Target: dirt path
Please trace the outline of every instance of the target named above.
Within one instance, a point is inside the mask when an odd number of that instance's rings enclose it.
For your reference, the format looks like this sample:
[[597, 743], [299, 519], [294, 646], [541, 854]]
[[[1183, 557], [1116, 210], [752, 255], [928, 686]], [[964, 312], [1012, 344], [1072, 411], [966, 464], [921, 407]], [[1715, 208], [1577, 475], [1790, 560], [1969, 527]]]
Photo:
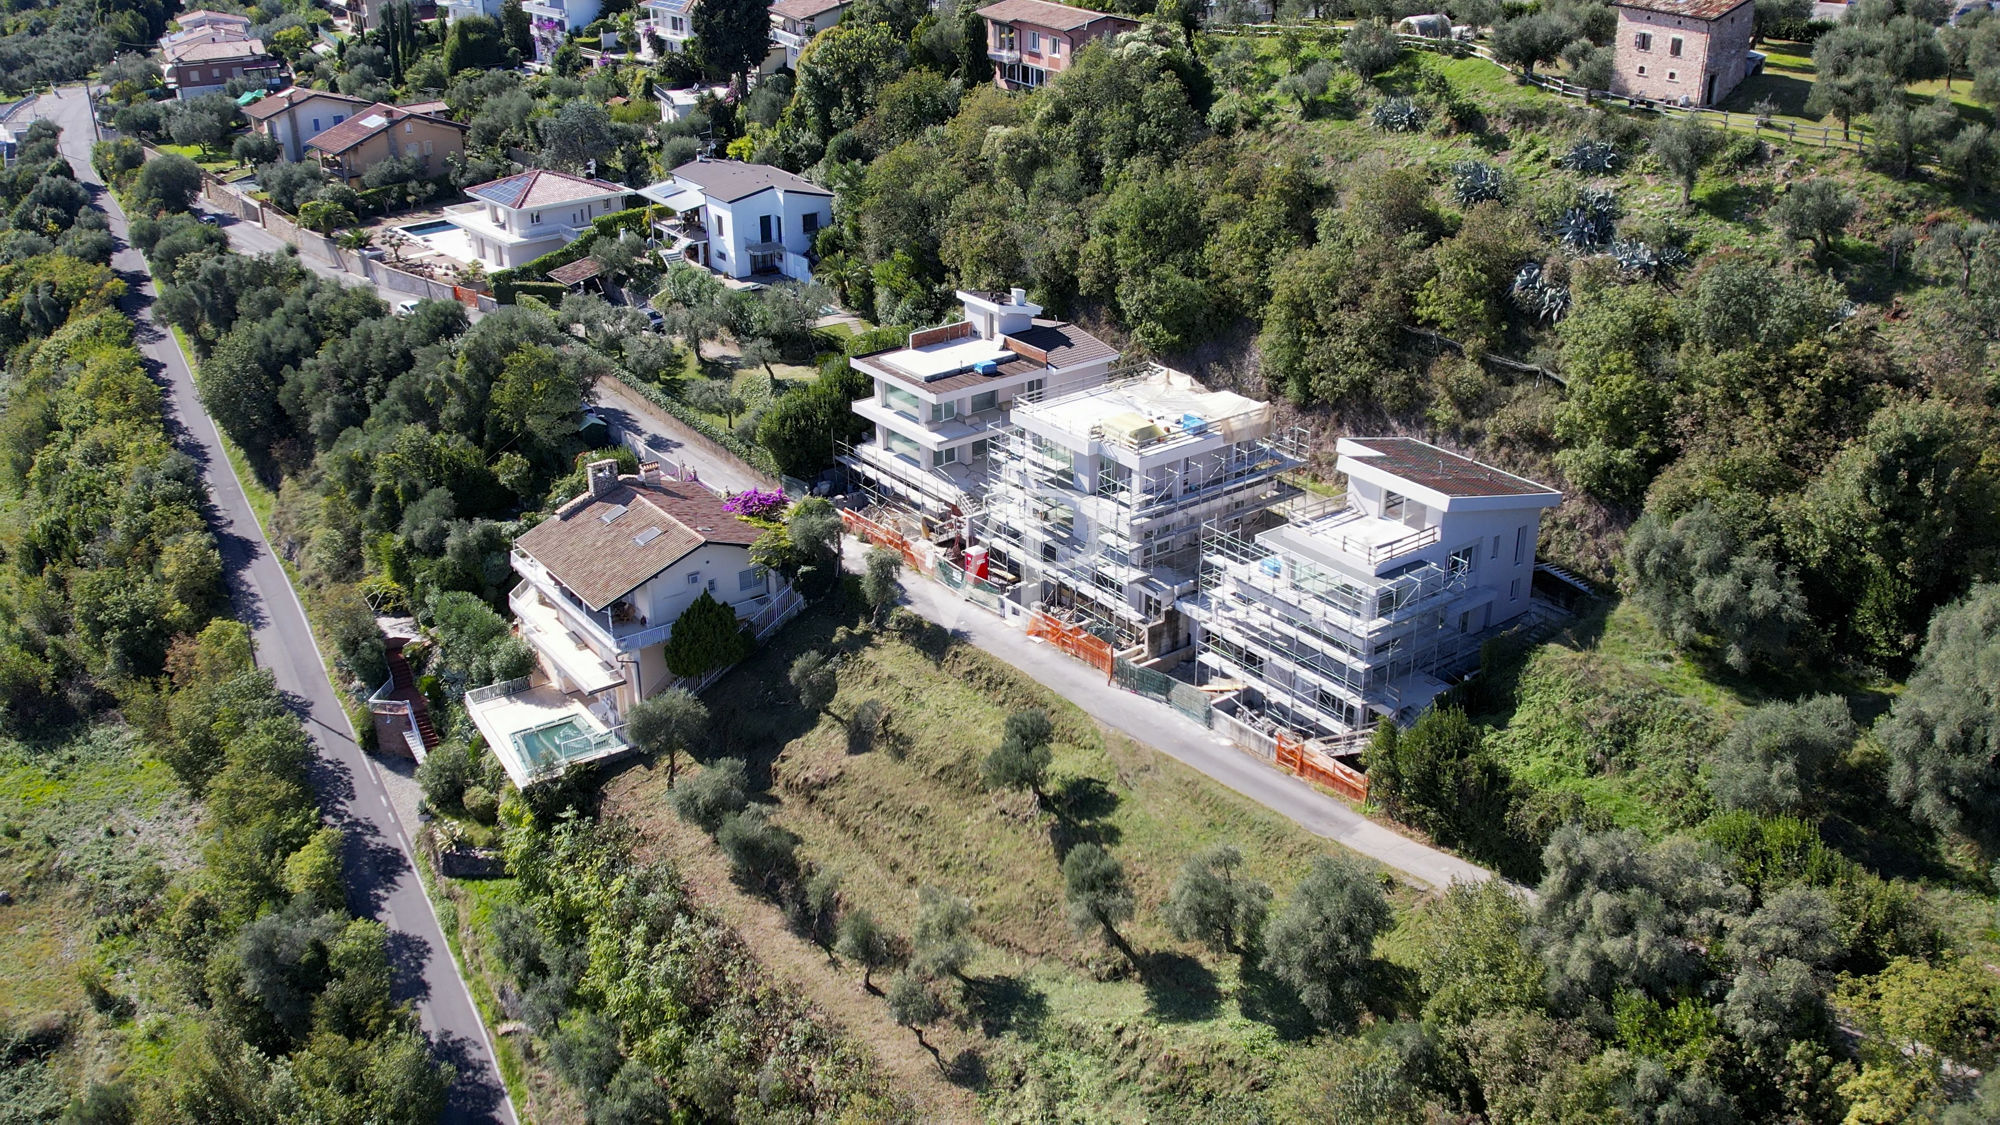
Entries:
[[[873, 1056], [899, 1092], [910, 1097], [920, 1122], [971, 1122], [981, 1120], [975, 1095], [947, 1081], [931, 1053], [919, 1045], [913, 1033], [892, 1021], [882, 997], [864, 992], [859, 971], [831, 960], [824, 952], [792, 931], [779, 909], [764, 899], [740, 892], [730, 878], [726, 859], [702, 832], [680, 821], [662, 802], [631, 800], [635, 790], [664, 793], [664, 785], [650, 777], [654, 767], [638, 765], [622, 773], [606, 791], [606, 814], [624, 818], [639, 830], [638, 855], [644, 859], [667, 857], [682, 871], [699, 900], [737, 931], [767, 971], [796, 987], [809, 1002], [855, 1038]], [[976, 1039], [946, 1025], [925, 1031], [927, 1039], [948, 1059]], [[877, 974], [875, 987], [884, 987], [888, 974]]]

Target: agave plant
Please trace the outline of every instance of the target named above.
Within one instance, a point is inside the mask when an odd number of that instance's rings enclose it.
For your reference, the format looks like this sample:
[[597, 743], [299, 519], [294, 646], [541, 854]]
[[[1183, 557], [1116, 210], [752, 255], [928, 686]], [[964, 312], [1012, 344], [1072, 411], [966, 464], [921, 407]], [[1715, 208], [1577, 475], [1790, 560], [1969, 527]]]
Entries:
[[1561, 166], [1579, 173], [1589, 175], [1608, 174], [1615, 171], [1622, 159], [1614, 146], [1608, 142], [1592, 140], [1579, 140], [1572, 145], [1570, 149], [1558, 162]]
[[1511, 295], [1519, 307], [1530, 316], [1551, 323], [1559, 322], [1569, 311], [1571, 298], [1569, 286], [1551, 283], [1539, 262], [1529, 261], [1520, 267], [1512, 284]]
[[1572, 253], [1587, 253], [1605, 245], [1613, 239], [1615, 222], [1620, 212], [1614, 193], [1601, 189], [1584, 189], [1578, 195], [1575, 203], [1557, 218], [1551, 235]]
[[1371, 112], [1371, 121], [1376, 128], [1388, 132], [1406, 133], [1419, 131], [1425, 123], [1426, 115], [1424, 108], [1412, 99], [1404, 96], [1394, 96], [1378, 102]]
[[1453, 177], [1453, 197], [1460, 207], [1469, 207], [1483, 201], [1499, 200], [1503, 193], [1503, 177], [1498, 167], [1483, 161], [1468, 160], [1455, 163], [1451, 169]]
[[1645, 242], [1636, 240], [1615, 240], [1608, 251], [1621, 271], [1646, 278], [1655, 278], [1664, 271], [1659, 253]]

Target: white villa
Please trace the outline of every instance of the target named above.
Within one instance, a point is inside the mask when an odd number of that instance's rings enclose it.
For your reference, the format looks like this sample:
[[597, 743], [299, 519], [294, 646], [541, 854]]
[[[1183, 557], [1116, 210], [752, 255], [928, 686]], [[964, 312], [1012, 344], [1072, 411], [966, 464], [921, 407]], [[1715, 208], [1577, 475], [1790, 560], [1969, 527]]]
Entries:
[[814, 36], [838, 23], [854, 0], [778, 0], [769, 6], [772, 44], [783, 51], [783, 67], [796, 70], [800, 54], [806, 45]]
[[577, 239], [593, 220], [620, 210], [628, 190], [620, 185], [555, 171], [534, 170], [466, 188], [466, 192], [475, 202], [445, 207], [445, 218], [464, 231], [476, 257], [490, 270], [515, 268]]
[[1337, 467], [1348, 479], [1348, 494], [1325, 513], [1248, 537], [1218, 531], [1205, 537], [1199, 593], [1181, 600], [1181, 610], [1194, 624], [1198, 681], [1214, 689], [1233, 689], [1236, 705], [1317, 738], [1356, 734], [1386, 719], [1408, 724], [1447, 687], [1446, 678], [1472, 665], [1485, 638], [1529, 610], [1540, 514], [1562, 499], [1555, 490], [1412, 438], [1340, 439]]
[[1109, 627], [1115, 648], [1137, 648], [1146, 658], [1177, 651], [1188, 643], [1176, 602], [1194, 591], [1197, 555], [1204, 531], [1235, 533], [1251, 527], [1274, 505], [1299, 492], [1279, 478], [1302, 463], [1301, 434], [1277, 431], [1272, 405], [1226, 391], [1210, 391], [1184, 373], [1156, 366], [1145, 373], [1013, 408], [1010, 428], [994, 444], [993, 482], [987, 493], [979, 535], [997, 568], [1020, 577], [1020, 602]]
[[664, 53], [678, 53], [684, 50], [688, 40], [694, 37], [692, 15], [701, 0], [642, 0], [639, 6], [641, 16], [634, 26], [639, 40], [638, 57], [643, 60], [654, 61]]
[[1042, 311], [1019, 287], [1008, 293], [958, 291], [965, 317], [953, 323], [911, 332], [905, 346], [853, 358], [849, 364], [873, 379], [873, 394], [852, 404], [854, 413], [874, 424], [873, 436], [839, 457], [878, 495], [946, 528], [947, 535], [963, 536], [970, 506], [983, 493], [990, 467], [991, 440], [1000, 435], [1011, 410], [1020, 402], [1067, 393], [1101, 383], [1119, 354], [1115, 348], [1072, 324], [1039, 316]]
[[621, 720], [633, 705], [673, 684], [663, 652], [675, 621], [704, 592], [748, 621], [797, 599], [780, 578], [750, 562], [749, 549], [761, 530], [724, 509], [723, 499], [698, 484], [665, 480], [655, 464], [642, 465], [639, 476], [620, 476], [612, 459], [588, 465], [589, 490], [516, 539], [510, 560], [521, 580], [508, 597], [520, 635], [537, 653], [539, 669], [530, 679], [467, 695], [468, 713], [513, 774], [518, 766], [530, 781], [552, 761], [563, 764], [622, 751]]
[[659, 224], [661, 233], [671, 241], [670, 255], [738, 281], [791, 279], [810, 281], [813, 246], [818, 231], [831, 224], [833, 192], [794, 174], [772, 166], [703, 157], [674, 169], [671, 179], [647, 187], [638, 193], [677, 212], [679, 218]]

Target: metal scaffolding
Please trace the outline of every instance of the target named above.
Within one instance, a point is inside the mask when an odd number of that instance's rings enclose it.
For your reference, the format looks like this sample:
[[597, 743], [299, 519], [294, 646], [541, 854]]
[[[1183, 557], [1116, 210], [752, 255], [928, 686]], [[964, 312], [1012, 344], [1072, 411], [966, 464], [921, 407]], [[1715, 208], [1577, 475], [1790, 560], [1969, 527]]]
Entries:
[[1475, 637], [1453, 629], [1449, 614], [1468, 586], [1466, 573], [1424, 562], [1390, 578], [1355, 578], [1213, 524], [1205, 527], [1197, 595], [1183, 603], [1201, 626], [1195, 659], [1202, 675], [1217, 672], [1257, 691], [1266, 710], [1292, 725], [1320, 733], [1339, 734], [1371, 726], [1379, 715], [1403, 721], [1436, 694], [1414, 681], [1448, 674], [1477, 646]]

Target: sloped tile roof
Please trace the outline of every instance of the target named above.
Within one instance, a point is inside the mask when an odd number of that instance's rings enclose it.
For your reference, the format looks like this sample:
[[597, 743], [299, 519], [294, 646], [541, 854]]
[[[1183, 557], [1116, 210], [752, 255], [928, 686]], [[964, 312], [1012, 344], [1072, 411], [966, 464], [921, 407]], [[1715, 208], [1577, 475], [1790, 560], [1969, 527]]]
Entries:
[[1115, 14], [1073, 7], [1044, 0], [1003, 0], [978, 10], [977, 15], [997, 23], [1023, 22], [1056, 30], [1072, 30], [1082, 28], [1101, 20], [1110, 19], [1137, 27], [1135, 20]]
[[219, 42], [204, 41], [169, 47], [163, 52], [171, 63], [199, 63], [229, 61], [267, 56], [263, 42], [257, 39]]
[[555, 171], [537, 169], [466, 188], [467, 195], [512, 209], [551, 205], [599, 196], [626, 193], [629, 189], [608, 182]]
[[368, 104], [362, 99], [333, 92], [292, 86], [273, 93], [243, 109], [244, 115], [252, 120], [265, 120], [278, 115], [290, 107], [315, 99], [323, 99], [362, 108]]
[[447, 120], [413, 112], [384, 103], [375, 103], [346, 120], [323, 131], [307, 140], [307, 147], [332, 155], [346, 151], [397, 123], [413, 117], [465, 131], [467, 127]]
[[595, 612], [604, 608], [708, 543], [749, 547], [762, 531], [723, 509], [723, 499], [696, 483], [669, 482], [652, 485], [626, 475], [601, 496], [580, 496], [516, 539], [515, 545], [539, 563]]
[[672, 176], [699, 187], [707, 198], [715, 202], [730, 203], [773, 187], [786, 191], [831, 196], [833, 192], [780, 168], [731, 160], [695, 160], [673, 169]]
[[846, 7], [853, 0], [780, 0], [770, 5], [769, 11], [772, 15], [796, 20], [810, 20], [826, 12]]
[[1614, 6], [1710, 21], [1723, 17], [1751, 0], [1614, 0]]

